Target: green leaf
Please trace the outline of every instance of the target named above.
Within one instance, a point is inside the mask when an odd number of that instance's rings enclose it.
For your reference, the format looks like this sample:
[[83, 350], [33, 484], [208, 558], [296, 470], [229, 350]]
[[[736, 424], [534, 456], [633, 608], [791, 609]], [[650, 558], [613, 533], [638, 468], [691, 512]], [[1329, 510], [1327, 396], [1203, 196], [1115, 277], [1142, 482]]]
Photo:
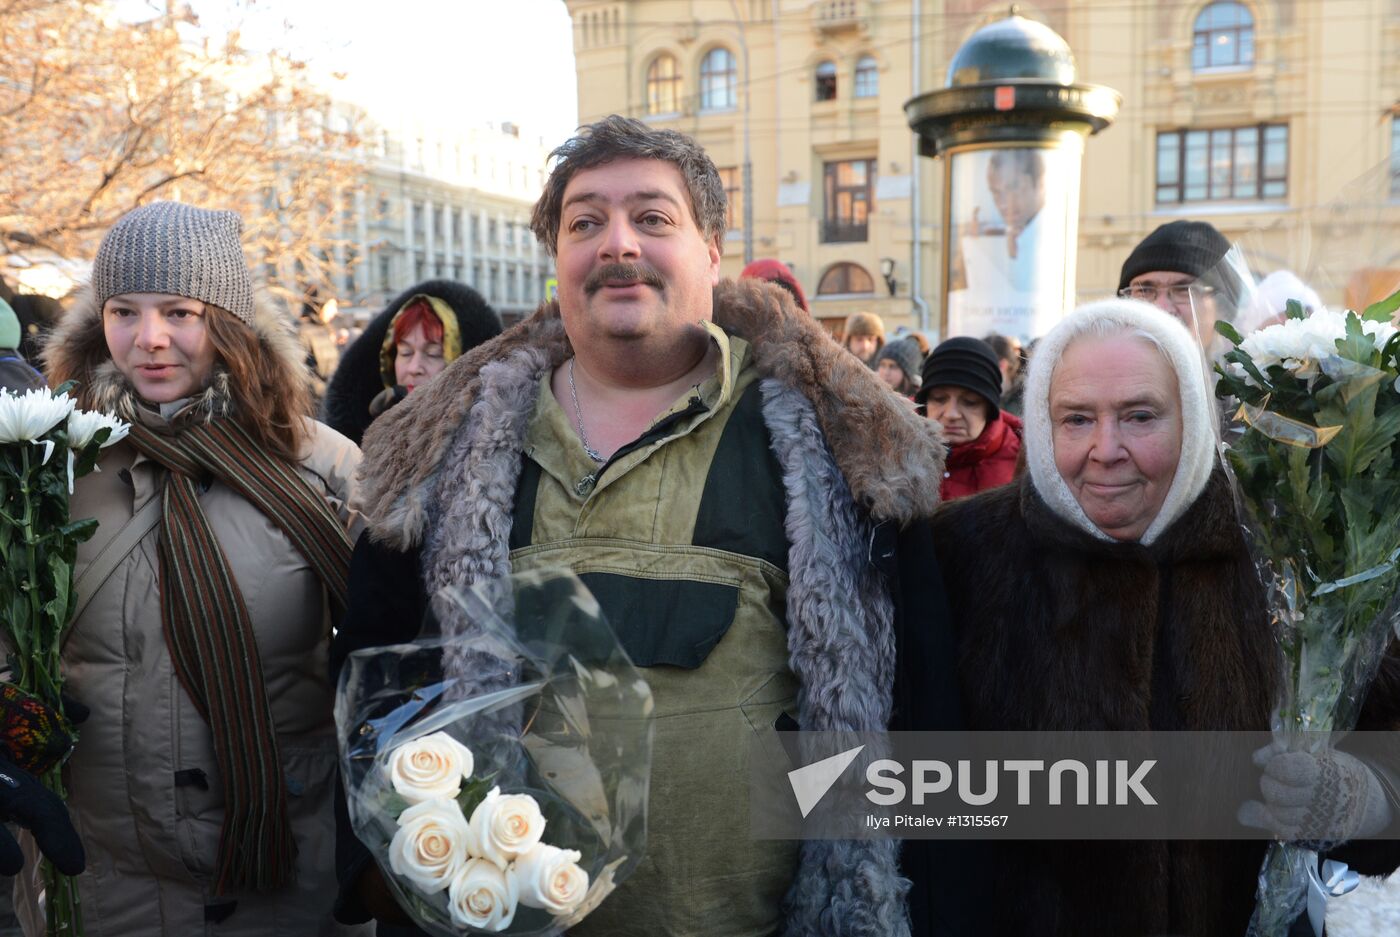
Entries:
[[484, 777], [471, 779], [464, 783], [461, 791], [457, 798], [457, 802], [464, 816], [469, 819], [478, 805], [483, 802], [490, 791], [495, 785], [495, 773]]
[[1286, 303], [1286, 317], [1289, 319], [1297, 319], [1299, 320], [1307, 318], [1306, 313], [1302, 304], [1299, 300], [1293, 299], [1289, 299]]
[[1366, 307], [1362, 315], [1365, 320], [1369, 321], [1390, 322], [1395, 312], [1400, 309], [1400, 289], [1387, 297]]
[[85, 518], [65, 525], [59, 529], [60, 536], [78, 543], [84, 542], [91, 538], [98, 528], [99, 522], [94, 518]]
[[1233, 345], [1237, 347], [1241, 344], [1243, 340], [1239, 333], [1232, 324], [1222, 319], [1217, 319], [1214, 326], [1216, 332], [1230, 341]]
[[1346, 317], [1346, 337], [1336, 341], [1336, 348], [1343, 357], [1356, 362], [1373, 366], [1379, 365], [1379, 357], [1374, 338], [1363, 331], [1361, 319], [1353, 312], [1349, 312]]

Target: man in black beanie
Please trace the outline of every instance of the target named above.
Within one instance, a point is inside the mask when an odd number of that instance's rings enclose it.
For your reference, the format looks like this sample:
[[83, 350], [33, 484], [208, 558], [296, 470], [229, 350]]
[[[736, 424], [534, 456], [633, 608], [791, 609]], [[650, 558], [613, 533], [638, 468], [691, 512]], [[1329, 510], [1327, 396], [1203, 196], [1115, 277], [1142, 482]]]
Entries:
[[1220, 302], [1232, 308], [1239, 301], [1233, 275], [1219, 267], [1231, 244], [1211, 223], [1182, 220], [1161, 225], [1136, 246], [1123, 265], [1118, 290], [1118, 296], [1149, 302], [1178, 318], [1195, 331], [1200, 344], [1208, 349], [1214, 337], [1214, 323], [1221, 313]]

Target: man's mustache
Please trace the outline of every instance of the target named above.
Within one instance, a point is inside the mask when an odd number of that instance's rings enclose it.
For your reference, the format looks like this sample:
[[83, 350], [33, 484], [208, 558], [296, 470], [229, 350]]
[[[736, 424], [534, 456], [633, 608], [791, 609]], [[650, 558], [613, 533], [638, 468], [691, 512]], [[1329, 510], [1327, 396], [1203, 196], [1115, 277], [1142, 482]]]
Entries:
[[609, 281], [635, 281], [654, 288], [660, 291], [665, 289], [665, 282], [655, 270], [647, 265], [636, 263], [612, 263], [596, 269], [587, 277], [583, 285], [586, 294], [591, 295], [597, 292]]

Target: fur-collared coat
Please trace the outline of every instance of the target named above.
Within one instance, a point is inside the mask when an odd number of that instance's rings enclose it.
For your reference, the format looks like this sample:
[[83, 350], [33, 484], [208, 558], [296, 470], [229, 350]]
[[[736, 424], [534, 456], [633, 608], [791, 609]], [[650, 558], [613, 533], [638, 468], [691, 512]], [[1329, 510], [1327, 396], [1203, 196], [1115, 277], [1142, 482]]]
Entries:
[[[932, 514], [943, 449], [935, 426], [917, 416], [794, 306], [789, 295], [768, 283], [725, 281], [714, 290], [714, 322], [748, 341], [761, 378], [762, 411], [786, 487], [790, 582], [786, 607], [791, 669], [803, 685], [797, 722], [806, 730], [882, 729], [889, 724], [894, 703], [895, 643], [903, 612], [893, 598], [893, 530]], [[396, 590], [434, 590], [451, 582], [483, 582], [509, 572], [508, 538], [526, 428], [542, 377], [572, 353], [553, 303], [494, 341], [469, 353], [372, 425], [365, 435], [360, 489], [378, 549], [391, 549], [380, 569], [351, 570], [376, 609], [372, 621], [348, 617], [334, 650], [337, 661], [355, 647], [411, 638], [417, 627], [390, 598]], [[888, 841], [826, 842], [805, 842], [787, 906], [787, 934], [891, 937], [908, 933], [896, 844]], [[365, 858], [342, 855], [343, 888], [352, 884]], [[419, 553], [411, 574], [391, 551]], [[951, 660], [946, 675], [927, 674], [940, 684], [951, 681]]]
[[[163, 635], [158, 550], [159, 524], [144, 533], [95, 591], [64, 642], [62, 664], [68, 691], [92, 710], [65, 771], [70, 812], [88, 855], [87, 870], [78, 878], [85, 932], [90, 937], [221, 934], [231, 937], [294, 937], [364, 934], [366, 929], [338, 927], [331, 919], [330, 873], [335, 831], [332, 806], [337, 782], [332, 683], [326, 661], [330, 628], [323, 584], [283, 532], [251, 502], [222, 482], [210, 480], [198, 497], [248, 609], [288, 786], [288, 817], [298, 850], [296, 882], [271, 893], [212, 894], [224, 808], [224, 790], [210, 728], [181, 685]], [[231, 412], [232, 398], [222, 369], [171, 423], [141, 404], [108, 353], [99, 305], [88, 290], [77, 300], [50, 338], [45, 355], [49, 368], [80, 375], [91, 405], [164, 432]], [[145, 506], [162, 495], [166, 472], [125, 439], [102, 452], [98, 472], [77, 480], [71, 516], [98, 519], [97, 533], [78, 548], [74, 572], [80, 578]], [[341, 435], [308, 419], [308, 437], [296, 469], [357, 535], [359, 522], [348, 509], [359, 451]], [[259, 302], [252, 327], [270, 368], [298, 376], [305, 367], [296, 337], [274, 308]], [[36, 860], [18, 880], [17, 912], [29, 937], [44, 933]]]
[[[1276, 691], [1278, 653], [1259, 582], [1244, 544], [1226, 477], [1217, 468], [1201, 495], [1151, 546], [1096, 539], [1052, 512], [1030, 479], [941, 507], [933, 523], [934, 542], [958, 631], [960, 683], [968, 729], [979, 730], [1267, 730]], [[1123, 842], [1003, 843], [994, 848], [985, 934], [1128, 937], [1153, 934], [1232, 937], [1246, 932], [1264, 842]], [[1362, 719], [1365, 728], [1393, 728], [1394, 706], [1374, 690]], [[1339, 857], [1371, 872], [1362, 851]], [[1395, 679], [1392, 659], [1380, 679], [1388, 685]]]

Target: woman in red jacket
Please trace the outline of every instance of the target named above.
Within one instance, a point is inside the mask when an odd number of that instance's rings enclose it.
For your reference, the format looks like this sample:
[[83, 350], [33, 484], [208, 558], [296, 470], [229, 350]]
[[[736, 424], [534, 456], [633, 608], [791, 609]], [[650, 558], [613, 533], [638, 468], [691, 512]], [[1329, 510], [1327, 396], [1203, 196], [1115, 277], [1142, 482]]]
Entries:
[[1021, 447], [1022, 425], [1019, 417], [1000, 410], [1001, 374], [995, 352], [982, 340], [969, 337], [950, 338], [938, 345], [923, 363], [921, 388], [916, 398], [927, 417], [940, 423], [950, 448], [940, 489], [942, 500], [964, 497], [1011, 482]]

